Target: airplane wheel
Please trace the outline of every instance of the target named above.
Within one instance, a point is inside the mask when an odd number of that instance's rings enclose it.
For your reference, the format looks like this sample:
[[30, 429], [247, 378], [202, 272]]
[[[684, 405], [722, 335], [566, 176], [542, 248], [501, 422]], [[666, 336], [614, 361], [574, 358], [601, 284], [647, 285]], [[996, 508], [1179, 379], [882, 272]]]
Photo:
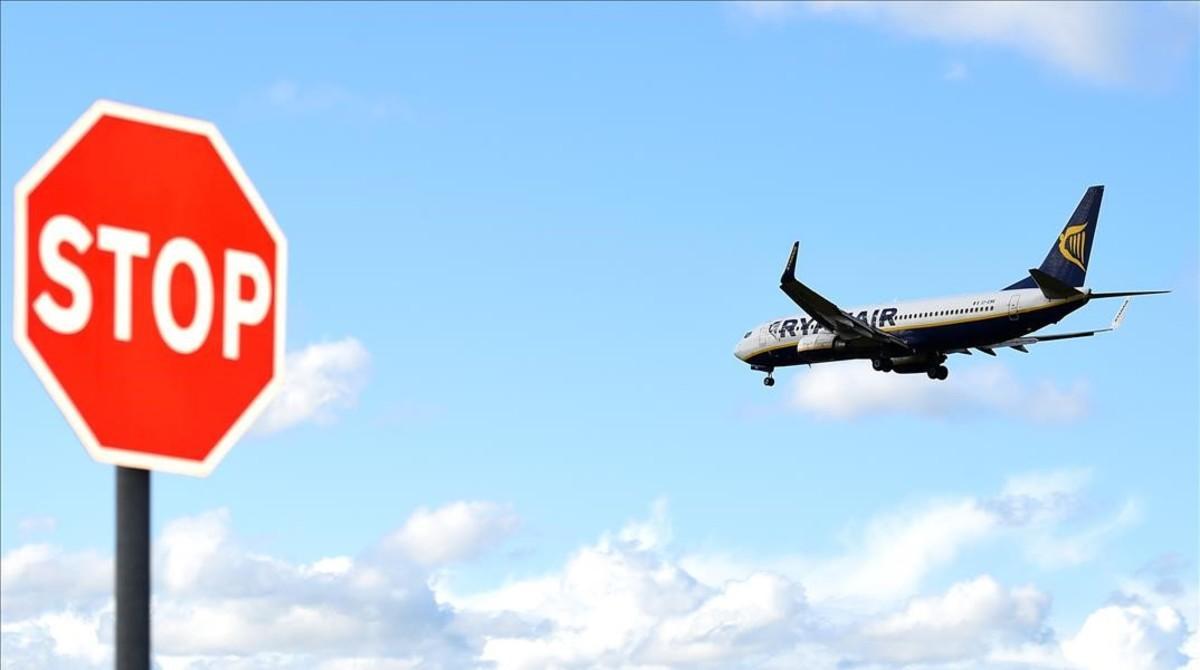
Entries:
[[938, 379], [938, 373], [936, 368], [927, 370], [927, 376], [932, 380]]
[[877, 359], [872, 359], [872, 366], [875, 371], [885, 371], [885, 362], [881, 359], [875, 358]]
[[764, 385], [768, 387], [772, 387], [774, 385], [775, 381], [772, 377], [766, 377], [763, 381]]
[[945, 366], [938, 366], [936, 369], [937, 376], [935, 377], [939, 380], [944, 380], [948, 378], [948, 368]]

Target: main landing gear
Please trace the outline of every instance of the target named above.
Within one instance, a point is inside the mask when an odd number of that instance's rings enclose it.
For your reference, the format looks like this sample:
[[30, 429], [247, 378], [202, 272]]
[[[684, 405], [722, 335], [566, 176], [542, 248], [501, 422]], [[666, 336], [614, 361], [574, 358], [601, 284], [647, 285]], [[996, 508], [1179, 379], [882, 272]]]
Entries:
[[876, 358], [872, 360], [872, 366], [875, 371], [888, 372], [892, 371], [893, 367], [893, 364], [891, 360], [887, 358]]
[[927, 372], [928, 378], [936, 380], [945, 380], [948, 376], [948, 368], [942, 364], [938, 366], [930, 369]]

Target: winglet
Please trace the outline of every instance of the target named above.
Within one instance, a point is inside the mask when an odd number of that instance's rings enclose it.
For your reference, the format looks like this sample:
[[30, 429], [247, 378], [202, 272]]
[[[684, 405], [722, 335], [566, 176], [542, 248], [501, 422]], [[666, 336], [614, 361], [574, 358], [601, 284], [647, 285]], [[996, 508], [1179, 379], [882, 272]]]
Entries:
[[1110, 326], [1110, 330], [1114, 331], [1118, 329], [1125, 317], [1128, 305], [1130, 304], [1131, 300], [1130, 298], [1126, 298], [1122, 303], [1115, 315]]
[[781, 277], [781, 284], [785, 283], [789, 280], [795, 280], [795, 267], [798, 253], [799, 243], [797, 240], [793, 245], [783, 273]]

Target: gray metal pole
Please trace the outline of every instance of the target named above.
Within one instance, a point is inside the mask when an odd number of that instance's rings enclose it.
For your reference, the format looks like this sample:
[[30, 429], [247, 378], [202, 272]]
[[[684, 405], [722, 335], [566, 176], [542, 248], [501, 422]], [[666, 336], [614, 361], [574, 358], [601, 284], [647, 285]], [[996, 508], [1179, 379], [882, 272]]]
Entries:
[[150, 670], [150, 655], [150, 471], [117, 466], [116, 471], [116, 642], [115, 670]]

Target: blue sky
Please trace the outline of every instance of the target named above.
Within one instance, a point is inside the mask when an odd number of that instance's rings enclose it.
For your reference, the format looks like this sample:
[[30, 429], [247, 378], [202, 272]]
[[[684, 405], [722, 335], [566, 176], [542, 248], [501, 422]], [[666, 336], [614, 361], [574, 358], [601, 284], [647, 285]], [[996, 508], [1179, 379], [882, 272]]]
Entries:
[[[1197, 615], [1200, 140], [1196, 5], [340, 5], [2, 5], [1, 258], [12, 262], [12, 185], [97, 97], [214, 120], [287, 234], [291, 256], [288, 334], [295, 412], [278, 408], [206, 479], [154, 478], [159, 661], [169, 668], [238, 661], [246, 667], [397, 667], [697, 666], [814, 667], [1103, 667], [1101, 659], [1135, 659], [1122, 667], [1176, 667]], [[865, 363], [781, 372], [770, 390], [730, 353], [744, 329], [794, 309], [775, 286], [791, 240], [801, 239], [800, 277], [841, 305], [1001, 288], [1038, 264], [1087, 185], [1107, 185], [1087, 283], [1100, 290], [1172, 288], [1172, 295], [1135, 300], [1116, 335], [954, 361], [946, 384], [869, 373]], [[107, 659], [107, 583], [45, 574], [105, 575], [113, 534], [111, 468], [91, 462], [11, 342], [11, 274], [2, 273], [0, 413], [5, 664], [75, 667]], [[426, 600], [390, 600], [370, 587], [360, 596], [395, 617], [356, 619], [363, 602], [314, 601], [323, 621], [345, 621], [345, 635], [311, 646], [293, 644], [297, 630], [264, 629], [253, 644], [214, 634], [197, 641], [185, 632], [209, 606], [231, 621], [276, 621], [316, 579], [353, 580], [378, 572]], [[1087, 652], [1125, 622], [1161, 646]], [[1106, 326], [1118, 304], [1099, 300], [1056, 327], [1069, 330]], [[915, 615], [964, 602], [973, 614], [943, 625]], [[687, 631], [725, 616], [738, 634], [708, 639]], [[964, 642], [940, 657], [910, 653], [936, 637]], [[280, 611], [246, 609], [260, 577]], [[607, 605], [580, 583], [629, 596]], [[633, 580], [637, 566], [672, 579]], [[686, 603], [665, 614], [641, 601]], [[225, 602], [201, 588], [217, 579]]]

